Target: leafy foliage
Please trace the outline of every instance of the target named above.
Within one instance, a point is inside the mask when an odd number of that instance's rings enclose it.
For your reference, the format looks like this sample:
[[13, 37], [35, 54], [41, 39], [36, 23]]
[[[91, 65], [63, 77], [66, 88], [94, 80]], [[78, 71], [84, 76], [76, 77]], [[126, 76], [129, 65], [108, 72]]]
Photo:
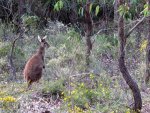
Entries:
[[6, 43], [0, 42], [0, 58], [4, 57], [4, 56], [8, 55], [8, 54], [10, 51], [10, 46], [11, 48], [10, 43]]
[[61, 94], [64, 90], [64, 88], [65, 88], [63, 84], [64, 82], [64, 80], [60, 80], [62, 79], [51, 82], [47, 82], [45, 83], [43, 88], [42, 89], [42, 93], [44, 94], [45, 93], [49, 93], [53, 95], [56, 95], [57, 97], [57, 94], [61, 96]]
[[59, 0], [59, 2], [58, 0], [54, 6], [54, 10], [59, 11], [63, 8], [64, 4], [65, 3], [61, 0]]
[[145, 4], [144, 7], [144, 9], [141, 13], [145, 14], [143, 15], [145, 16], [149, 16], [150, 14], [149, 8], [150, 6], [147, 4]]
[[[73, 2], [70, 0], [41, 0], [36, 3], [38, 4], [33, 4], [34, 7], [40, 6], [39, 11], [40, 12], [40, 8], [42, 9], [45, 16], [42, 18], [47, 19], [49, 25], [45, 28], [41, 29], [35, 29], [38, 25], [41, 18], [34, 15], [34, 10], [30, 15], [26, 14], [22, 16], [24, 26], [27, 31], [28, 28], [28, 32], [24, 32], [25, 38], [21, 40], [25, 43], [20, 47], [19, 42], [15, 48], [13, 61], [14, 60], [17, 73], [18, 82], [13, 84], [5, 82], [6, 78], [5, 73], [8, 72], [4, 69], [7, 68], [7, 55], [9, 54], [11, 46], [11, 40], [4, 41], [0, 38], [0, 76], [1, 74], [0, 80], [5, 75], [5, 80], [1, 82], [0, 87], [2, 90], [0, 93], [0, 108], [5, 108], [4, 112], [8, 110], [9, 113], [17, 112], [18, 109], [26, 109], [22, 107], [18, 108], [17, 103], [24, 105], [24, 102], [28, 102], [25, 106], [29, 107], [31, 102], [25, 101], [28, 99], [34, 100], [30, 95], [34, 95], [36, 99], [33, 102], [33, 106], [35, 105], [35, 101], [39, 100], [46, 101], [45, 103], [53, 103], [53, 101], [48, 102], [53, 95], [57, 103], [61, 104], [61, 107], [68, 107], [63, 112], [70, 112], [81, 113], [85, 112], [90, 113], [96, 112], [113, 113], [130, 113], [130, 109], [126, 108], [129, 103], [127, 102], [132, 100], [131, 93], [121, 77], [118, 68], [118, 62], [115, 58], [117, 57], [118, 51], [118, 39], [115, 33], [108, 32], [108, 34], [98, 34], [93, 44], [93, 48], [91, 52], [91, 56], [90, 69], [88, 69], [94, 73], [89, 74], [85, 74], [85, 45], [84, 38], [76, 29], [69, 27], [73, 25], [66, 26], [55, 21], [52, 25], [50, 20], [49, 14], [55, 20], [56, 17], [53, 17], [52, 14], [59, 16], [63, 15], [62, 12], [67, 12], [67, 15], [71, 13], [72, 9]], [[45, 61], [46, 68], [43, 72], [43, 76], [42, 83], [36, 89], [34, 83], [31, 91], [24, 92], [25, 88], [22, 82], [23, 77], [21, 75], [23, 67], [28, 58], [35, 52], [38, 45], [37, 43], [34, 43], [37, 35], [44, 35], [48, 35], [48, 39], [51, 46], [46, 50]], [[139, 59], [129, 57], [129, 54], [139, 50], [134, 47], [135, 40], [131, 40], [127, 46], [126, 56], [127, 60], [126, 62], [132, 74], [132, 76], [137, 78], [138, 83], [142, 88], [142, 80], [145, 70], [145, 66], [143, 61], [145, 61], [143, 53], [137, 54], [136, 52], [134, 55], [139, 57]], [[122, 15], [127, 19], [139, 17], [139, 12], [144, 11], [141, 13], [145, 15], [143, 16], [148, 16], [149, 14], [147, 5], [145, 5], [143, 10], [143, 4], [146, 3], [142, 0], [131, 0], [129, 5], [127, 2], [125, 5], [120, 6], [118, 12]], [[113, 0], [94, 0], [90, 2], [90, 7], [89, 11], [94, 19], [96, 15], [100, 21], [100, 23], [96, 29], [101, 29], [104, 19], [99, 18], [99, 16], [104, 15], [100, 13], [106, 13], [106, 16], [110, 10], [113, 10]], [[74, 2], [78, 12], [78, 16], [84, 16], [85, 11], [85, 7], [87, 0], [78, 0]], [[147, 40], [143, 40], [141, 44], [140, 51], [146, 50]], [[149, 102], [149, 98], [148, 94], [144, 95], [142, 94], [144, 102]], [[6, 33], [11, 32], [9, 35], [14, 34], [11, 29], [13, 28], [9, 26]], [[42, 97], [38, 98], [37, 94], [42, 92]], [[112, 24], [113, 21], [108, 18], [107, 22], [108, 21]], [[142, 25], [141, 29], [143, 30], [147, 26]], [[49, 98], [45, 98], [43, 94], [50, 96]], [[0, 34], [3, 35], [2, 29], [0, 30]], [[106, 57], [110, 55], [115, 57]], [[105, 27], [110, 27], [114, 25], [112, 25], [111, 25]], [[142, 35], [146, 35], [145, 31]], [[133, 36], [134, 39], [138, 37]], [[78, 30], [82, 30], [79, 27]], [[40, 112], [46, 112], [45, 110]], [[23, 104], [21, 103], [23, 99]], [[83, 26], [80, 22], [81, 26]], [[25, 98], [21, 97], [25, 96]], [[102, 67], [105, 66], [106, 68]], [[108, 69], [111, 68], [112, 70]]]
[[35, 28], [38, 24], [39, 18], [36, 16], [23, 15], [22, 17], [24, 25], [27, 26], [29, 26]]
[[143, 42], [141, 44], [140, 51], [142, 51], [146, 49], [148, 42], [147, 40], [143, 40]]
[[99, 4], [97, 7], [96, 5], [95, 15], [97, 16], [100, 10]]
[[72, 88], [71, 88], [72, 90], [68, 92], [68, 91], [63, 93], [65, 94], [64, 96], [64, 100], [68, 105], [68, 107], [74, 106], [74, 108], [79, 107], [79, 108], [77, 109], [82, 111], [84, 109], [88, 110], [90, 106], [92, 106], [98, 101], [102, 101], [106, 99], [106, 100], [110, 98], [110, 89], [107, 87], [103, 86], [103, 84], [98, 82], [98, 84], [94, 81], [98, 78], [95, 78], [95, 75], [91, 74], [90, 75], [91, 82], [92, 83], [88, 84], [85, 82], [78, 83], [76, 82], [71, 82], [70, 84]]
[[96, 44], [98, 47], [97, 49], [96, 47], [96, 52], [97, 50], [96, 54], [101, 54], [106, 53], [106, 50], [109, 54], [109, 52], [112, 53], [113, 56], [115, 56], [116, 52], [115, 54], [115, 49], [118, 45], [118, 42], [117, 37], [113, 36], [115, 37], [102, 35], [101, 36], [97, 36], [96, 39]]
[[118, 11], [120, 15], [127, 19], [128, 18], [129, 18], [130, 13], [129, 12], [129, 8], [128, 4], [124, 4], [126, 5], [120, 5]]

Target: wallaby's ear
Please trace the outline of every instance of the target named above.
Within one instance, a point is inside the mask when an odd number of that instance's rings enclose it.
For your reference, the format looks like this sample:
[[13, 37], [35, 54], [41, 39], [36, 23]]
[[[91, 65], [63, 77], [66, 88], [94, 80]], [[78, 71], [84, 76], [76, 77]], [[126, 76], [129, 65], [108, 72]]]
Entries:
[[42, 39], [46, 39], [47, 37], [47, 35], [42, 38]]
[[41, 41], [41, 39], [39, 35], [38, 34], [38, 39], [40, 43]]

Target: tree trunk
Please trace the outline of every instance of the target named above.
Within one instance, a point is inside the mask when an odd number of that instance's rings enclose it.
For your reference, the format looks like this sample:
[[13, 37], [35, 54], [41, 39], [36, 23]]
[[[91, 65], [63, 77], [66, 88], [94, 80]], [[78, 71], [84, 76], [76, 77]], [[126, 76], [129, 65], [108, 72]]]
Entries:
[[8, 56], [8, 65], [9, 69], [10, 79], [8, 80], [16, 80], [16, 70], [13, 60], [14, 54], [15, 44], [18, 38], [18, 36], [12, 43], [12, 45], [10, 53]]
[[105, 30], [104, 31], [105, 35], [108, 35], [108, 29], [107, 31], [108, 27], [108, 18], [107, 9], [107, 5], [106, 1], [104, 1], [103, 10], [103, 14], [104, 24], [104, 28]]
[[18, 21], [18, 32], [20, 32], [20, 24], [22, 24], [22, 17], [21, 19], [22, 16], [25, 12], [25, 0], [19, 0], [18, 3], [18, 16], [19, 14]]
[[[147, 36], [148, 42], [146, 50], [146, 75], [145, 82], [147, 85], [150, 80], [150, 17], [148, 17], [149, 31], [148, 29], [149, 33], [148, 31], [148, 38]], [[150, 6], [150, 1], [150, 0], [148, 0], [148, 6]], [[150, 7], [148, 8], [150, 11]]]
[[[133, 109], [138, 113], [139, 113], [142, 107], [142, 101], [140, 91], [137, 84], [132, 78], [129, 73], [125, 64], [125, 52], [126, 40], [127, 38], [125, 37], [124, 30], [124, 21], [123, 16], [122, 14], [119, 18], [118, 25], [118, 35], [120, 44], [119, 57], [119, 67], [124, 79], [125, 79], [126, 82], [132, 91], [134, 99], [134, 107]], [[119, 0], [119, 5], [123, 5], [124, 2], [121, 0]]]
[[11, 54], [9, 57], [8, 55], [8, 61], [9, 75], [10, 76], [9, 80], [14, 80], [12, 81], [16, 80], [16, 69], [13, 62], [13, 58]]
[[77, 21], [77, 17], [78, 19], [77, 14], [78, 11], [77, 10], [77, 5], [76, 0], [71, 0], [72, 4], [71, 5], [71, 9], [70, 20], [72, 24], [75, 24]]
[[[21, 19], [22, 16], [25, 12], [25, 0], [19, 0], [18, 3], [19, 1], [18, 5], [19, 3], [18, 7], [19, 15], [17, 26], [18, 24], [17, 28], [18, 26], [18, 31], [16, 31], [20, 34], [19, 35], [17, 38], [16, 37], [12, 43], [11, 52], [10, 50], [10, 55], [8, 57], [8, 63], [10, 78], [10, 80], [16, 80], [16, 69], [13, 61], [14, 55], [14, 51], [15, 45], [17, 40], [20, 39], [24, 38], [23, 37], [24, 30], [22, 24], [22, 17]], [[23, 42], [24, 41], [20, 40], [19, 44], [21, 45], [19, 46], [23, 46]]]
[[119, 15], [117, 9], [118, 11], [118, 0], [115, 0], [114, 5], [114, 24], [116, 25], [118, 21]]
[[19, 9], [18, 7], [19, 11], [19, 15], [22, 16], [25, 12], [25, 0], [19, 0]]
[[87, 0], [85, 11], [85, 31], [86, 45], [86, 65], [88, 69], [90, 62], [90, 56], [92, 48], [91, 36], [93, 29], [93, 24], [91, 16], [89, 11], [90, 7], [90, 0]]
[[22, 48], [23, 44], [23, 39], [22, 41], [23, 37], [24, 31], [22, 19], [23, 14], [26, 12], [25, 7], [25, 0], [19, 0], [18, 11], [19, 9], [19, 21], [18, 26], [19, 24], [18, 28], [19, 38], [20, 39], [19, 42], [19, 46], [21, 46]]

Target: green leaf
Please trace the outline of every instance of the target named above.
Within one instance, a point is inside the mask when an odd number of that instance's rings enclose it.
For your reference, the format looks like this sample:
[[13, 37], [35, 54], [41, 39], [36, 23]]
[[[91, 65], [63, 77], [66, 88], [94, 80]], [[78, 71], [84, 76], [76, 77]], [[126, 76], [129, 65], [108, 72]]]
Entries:
[[97, 13], [98, 14], [100, 10], [100, 6], [98, 4], [96, 7], [95, 14], [97, 17]]
[[89, 12], [93, 11], [92, 10], [92, 8], [93, 4], [91, 2]]
[[80, 15], [82, 15], [82, 9], [84, 8], [80, 7], [78, 13]]
[[145, 4], [144, 7], [144, 9], [148, 7], [148, 4]]
[[145, 4], [144, 6], [144, 10], [140, 13], [143, 14], [145, 15], [143, 16], [149, 16], [150, 14], [149, 8], [150, 6], [147, 4]]
[[79, 16], [81, 13], [81, 6], [78, 11]]
[[58, 2], [54, 5], [54, 10], [59, 11], [59, 7], [58, 4], [59, 6]]
[[78, 14], [83, 16], [83, 11], [84, 11], [83, 7], [80, 7], [78, 13]]
[[126, 3], [125, 5], [120, 5], [118, 11], [121, 16], [126, 17], [128, 14], [129, 16], [129, 7]]
[[59, 9], [62, 9], [64, 4], [62, 0], [60, 0], [59, 3]]
[[84, 10], [82, 6], [81, 10], [81, 14], [83, 17], [83, 15]]
[[65, 3], [61, 0], [59, 0], [59, 2], [58, 0], [54, 6], [54, 10], [59, 11], [63, 8], [64, 4]]
[[7, 55], [9, 52], [11, 48], [11, 45], [8, 43], [1, 43], [0, 41], [0, 58], [1, 58]]

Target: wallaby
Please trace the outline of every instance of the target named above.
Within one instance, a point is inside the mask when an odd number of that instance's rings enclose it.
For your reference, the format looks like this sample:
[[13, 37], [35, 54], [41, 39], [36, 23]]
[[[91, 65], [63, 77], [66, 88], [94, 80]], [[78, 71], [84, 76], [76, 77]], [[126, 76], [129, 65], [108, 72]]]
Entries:
[[42, 75], [42, 71], [44, 67], [45, 68], [44, 60], [45, 50], [46, 46], [48, 49], [49, 45], [46, 41], [47, 40], [45, 40], [47, 36], [46, 36], [42, 38], [41, 39], [38, 35], [38, 39], [40, 42], [40, 47], [38, 48], [36, 53], [30, 58], [29, 59], [26, 64], [24, 69], [23, 74], [25, 79], [28, 83], [28, 89], [30, 88], [32, 83], [34, 82], [38, 82]]

